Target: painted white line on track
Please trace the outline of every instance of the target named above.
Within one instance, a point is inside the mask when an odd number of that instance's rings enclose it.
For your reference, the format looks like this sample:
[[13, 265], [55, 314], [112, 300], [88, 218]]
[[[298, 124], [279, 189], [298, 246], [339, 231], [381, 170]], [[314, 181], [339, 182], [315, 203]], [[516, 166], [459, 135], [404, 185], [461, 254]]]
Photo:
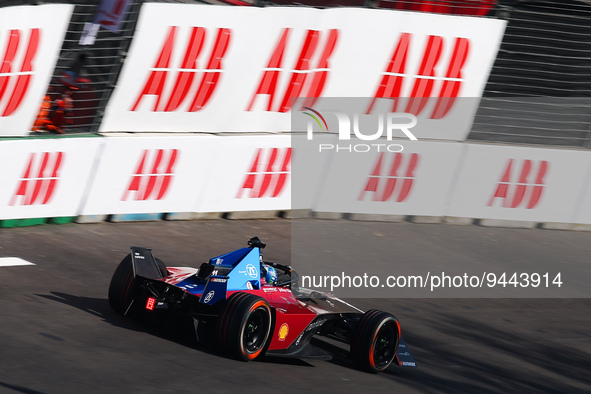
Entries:
[[4, 257], [0, 258], [0, 267], [13, 266], [15, 266], [35, 265], [35, 264], [17, 257]]

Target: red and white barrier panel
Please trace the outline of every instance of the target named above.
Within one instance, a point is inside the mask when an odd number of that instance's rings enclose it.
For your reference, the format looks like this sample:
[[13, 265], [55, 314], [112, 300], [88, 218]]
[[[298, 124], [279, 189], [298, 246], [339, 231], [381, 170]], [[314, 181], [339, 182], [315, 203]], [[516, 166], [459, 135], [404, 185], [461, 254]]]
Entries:
[[0, 8], [0, 94], [0, 136], [24, 136], [30, 133], [55, 67], [74, 6], [67, 4], [51, 4], [53, 5], [21, 6]]
[[281, 136], [248, 136], [220, 137], [220, 143], [216, 148], [216, 158], [209, 166], [209, 180], [202, 196], [195, 206], [195, 212], [221, 212], [244, 211], [277, 210], [291, 210], [291, 170], [292, 152], [290, 136]]
[[218, 137], [214, 136], [144, 137], [104, 137], [105, 147], [88, 198], [81, 212], [84, 215], [183, 212], [218, 212], [260, 210], [290, 210], [290, 172], [291, 152], [289, 136], [266, 136], [248, 137], [236, 136]]
[[[381, 153], [375, 150], [366, 152], [332, 151], [333, 157], [318, 200], [313, 208], [317, 211], [351, 213], [399, 215], [443, 216], [455, 174], [465, 145], [456, 143], [436, 142], [420, 142], [398, 141], [404, 149], [400, 152], [387, 152], [385, 147]], [[317, 154], [331, 154], [321, 152]]]
[[77, 138], [75, 139], [45, 139], [6, 141], [0, 142], [0, 154], [2, 158], [0, 164], [0, 219], [35, 218], [77, 216], [90, 180], [93, 168], [101, 142], [101, 138]]
[[449, 216], [488, 219], [499, 219], [544, 222], [559, 222], [572, 223], [575, 219], [578, 202], [588, 183], [587, 175], [591, 161], [591, 152], [570, 150], [469, 144], [465, 161], [463, 162], [448, 214]]
[[[388, 149], [399, 143], [403, 151], [363, 150], [363, 144], [351, 149], [314, 150], [306, 140], [301, 145], [286, 135], [248, 136], [144, 136], [62, 139], [38, 139], [5, 141], [0, 144], [0, 153], [4, 159], [0, 164], [0, 219], [147, 213], [274, 211], [296, 209], [311, 209], [321, 212], [402, 215], [438, 216], [562, 223], [591, 223], [591, 210], [587, 203], [591, 195], [591, 152], [583, 151], [426, 141], [392, 140]], [[316, 141], [327, 146], [337, 141], [334, 135]]]
[[198, 195], [205, 191], [209, 171], [215, 158], [215, 151], [221, 144], [220, 137], [195, 136], [191, 137], [133, 137], [112, 137], [102, 138], [105, 144], [89, 195], [81, 211], [83, 215], [178, 212], [192, 212]]
[[[135, 132], [163, 131], [168, 132], [281, 132], [290, 130], [290, 114], [293, 97], [314, 97], [319, 99], [302, 100], [295, 108], [312, 107], [324, 97], [366, 97], [367, 101], [361, 112], [409, 112], [419, 116], [418, 138], [463, 140], [469, 131], [481, 95], [497, 53], [506, 21], [386, 10], [341, 8], [329, 9], [267, 7], [261, 8], [149, 3], [143, 5], [136, 33], [116, 88], [111, 97], [100, 130], [104, 132], [128, 131]], [[415, 97], [403, 105], [396, 98]], [[459, 97], [472, 99], [463, 102]]]

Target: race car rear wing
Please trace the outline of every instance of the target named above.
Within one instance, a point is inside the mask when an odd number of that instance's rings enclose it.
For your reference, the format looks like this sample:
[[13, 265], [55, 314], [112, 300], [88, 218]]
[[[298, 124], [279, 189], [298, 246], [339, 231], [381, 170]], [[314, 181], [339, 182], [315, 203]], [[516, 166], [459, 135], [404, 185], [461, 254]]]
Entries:
[[139, 276], [148, 279], [159, 279], [163, 278], [162, 273], [154, 257], [150, 248], [136, 247], [131, 247], [131, 253], [134, 276]]

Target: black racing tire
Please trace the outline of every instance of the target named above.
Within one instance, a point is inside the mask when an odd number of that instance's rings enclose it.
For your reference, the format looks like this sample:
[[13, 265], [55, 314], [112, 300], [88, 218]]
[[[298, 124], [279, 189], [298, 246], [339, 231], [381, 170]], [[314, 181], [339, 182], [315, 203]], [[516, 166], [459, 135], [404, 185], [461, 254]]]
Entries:
[[253, 360], [263, 354], [267, 343], [270, 339], [272, 322], [272, 314], [271, 309], [267, 301], [260, 297], [249, 293], [239, 292], [233, 294], [229, 297], [218, 318], [217, 327], [217, 337], [219, 346], [221, 351], [230, 356], [237, 359], [247, 361]]
[[362, 370], [373, 373], [377, 373], [383, 371], [388, 368], [394, 359], [399, 345], [401, 333], [399, 323], [395, 317], [389, 313], [377, 310], [368, 310], [360, 320], [355, 330], [350, 350], [353, 360], [358, 367]]
[[130, 253], [120, 262], [113, 275], [110, 283], [108, 296], [110, 305], [113, 310], [124, 315], [132, 301], [137, 294], [139, 287], [138, 281], [134, 277], [131, 255]]

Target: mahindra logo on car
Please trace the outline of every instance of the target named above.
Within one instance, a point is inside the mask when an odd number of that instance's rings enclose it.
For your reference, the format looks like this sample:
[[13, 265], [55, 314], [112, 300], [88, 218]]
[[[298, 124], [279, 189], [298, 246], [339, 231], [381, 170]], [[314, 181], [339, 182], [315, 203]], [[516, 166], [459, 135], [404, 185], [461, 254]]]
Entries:
[[[2, 38], [7, 37], [6, 49], [4, 55], [3, 60], [0, 66], [0, 102], [5, 102], [4, 108], [0, 108], [0, 116], [4, 117], [12, 115], [19, 107], [23, 100], [28, 90], [29, 84], [33, 75], [33, 63], [38, 50], [40, 39], [40, 29], [32, 28], [25, 44], [25, 33], [20, 30], [14, 29], [9, 31], [7, 36], [0, 30], [0, 44]], [[20, 63], [17, 57], [17, 53], [23, 53], [22, 48], [24, 48], [24, 54]]]
[[534, 161], [530, 160], [522, 160], [521, 168], [514, 169], [514, 159], [510, 159], [497, 185], [494, 193], [489, 201], [488, 206], [493, 206], [498, 200], [503, 208], [521, 208], [532, 209], [536, 207], [540, 200], [545, 186], [544, 179], [550, 164], [546, 161], [540, 160], [535, 170]]
[[65, 156], [64, 152], [45, 152], [41, 153], [31, 153], [26, 166], [18, 184], [17, 189], [10, 201], [9, 205], [22, 205], [47, 204], [54, 194], [59, 179], [59, 173]]
[[278, 197], [283, 191], [290, 173], [291, 157], [291, 148], [258, 148], [252, 162], [239, 190], [236, 198], [243, 198], [244, 195], [249, 198]]
[[[198, 68], [198, 61], [205, 63], [206, 54], [202, 56], [202, 51], [207, 36], [212, 33], [202, 27], [191, 27], [190, 36], [184, 54], [182, 63], [179, 67], [171, 65], [171, 58], [177, 39], [178, 26], [171, 26], [156, 61], [147, 78], [143, 88], [130, 111], [136, 111], [144, 96], [157, 96], [152, 111], [163, 111], [168, 112], [176, 110], [184, 103], [195, 81], [200, 80], [198, 87], [191, 99], [187, 112], [199, 111], [206, 106], [217, 87], [223, 68], [223, 59], [227, 51], [232, 33], [230, 29], [224, 28], [218, 28], [216, 32], [212, 50], [209, 54], [205, 68]], [[164, 89], [167, 79], [176, 76], [172, 92], [165, 94]]]
[[134, 196], [136, 201], [155, 200], [160, 200], [164, 197], [170, 186], [174, 173], [174, 166], [178, 158], [179, 152], [177, 149], [164, 150], [158, 149], [154, 151], [144, 150], [142, 153], [135, 171], [131, 178], [129, 184], [122, 197], [122, 201], [126, 201]]

